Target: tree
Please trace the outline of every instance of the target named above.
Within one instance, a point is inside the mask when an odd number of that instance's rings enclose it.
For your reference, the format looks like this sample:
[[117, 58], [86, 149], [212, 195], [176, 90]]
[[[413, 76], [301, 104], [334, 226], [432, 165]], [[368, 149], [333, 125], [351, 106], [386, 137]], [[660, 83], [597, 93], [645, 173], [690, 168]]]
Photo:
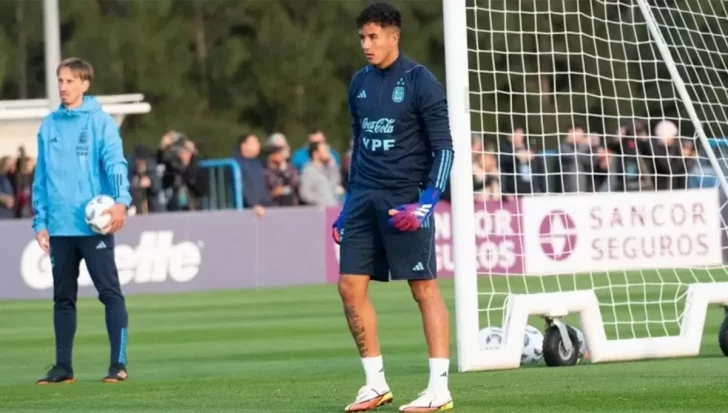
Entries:
[[[140, 143], [154, 146], [167, 129], [179, 130], [196, 139], [203, 154], [212, 157], [228, 157], [238, 135], [246, 130], [264, 136], [275, 131], [286, 133], [294, 146], [303, 143], [310, 128], [324, 128], [335, 147], [344, 151], [348, 146], [351, 134], [346, 94], [351, 77], [365, 62], [359, 47], [354, 20], [367, 1], [329, 1], [305, 2], [294, 0], [243, 1], [225, 0], [210, 2], [175, 0], [90, 0], [81, 2], [62, 0], [60, 4], [63, 57], [76, 55], [91, 61], [97, 73], [91, 93], [99, 94], [143, 93], [152, 106], [151, 114], [128, 117], [122, 132], [127, 150]], [[15, 1], [0, 2], [0, 50], [12, 52], [0, 54], [0, 92], [3, 99], [36, 98], [45, 96], [43, 51], [42, 12], [39, 2]], [[408, 54], [429, 66], [444, 81], [441, 10], [439, 2], [404, 1], [400, 4], [406, 23], [404, 46]]]

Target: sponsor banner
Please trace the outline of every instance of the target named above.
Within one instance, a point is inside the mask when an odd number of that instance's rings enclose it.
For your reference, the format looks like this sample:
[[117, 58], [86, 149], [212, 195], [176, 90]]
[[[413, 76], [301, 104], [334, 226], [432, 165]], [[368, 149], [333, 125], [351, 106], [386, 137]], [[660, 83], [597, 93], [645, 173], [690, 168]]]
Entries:
[[614, 193], [525, 198], [522, 202], [526, 213], [523, 218], [526, 265], [526, 272], [530, 274], [549, 274], [647, 269], [696, 267], [722, 264], [720, 215], [718, 193], [715, 188], [681, 191]]
[[[522, 205], [517, 201], [510, 202], [489, 201], [476, 203], [475, 208], [476, 268], [478, 274], [495, 274], [500, 275], [521, 274], [524, 268], [524, 262], [522, 250], [521, 225]], [[455, 268], [454, 260], [453, 231], [458, 231], [452, 227], [451, 211], [448, 203], [439, 204], [435, 214], [437, 260], [438, 274], [445, 276], [452, 276]]]
[[[121, 283], [125, 293], [159, 293], [325, 283], [324, 245], [320, 230], [324, 216], [319, 209], [299, 208], [295, 210], [269, 210], [265, 218], [259, 221], [250, 211], [230, 211], [191, 213], [174, 213], [130, 217], [125, 227], [115, 238], [115, 255]], [[4, 270], [0, 282], [0, 299], [14, 299], [52, 297], [53, 282], [49, 257], [42, 251], [33, 238], [29, 221], [0, 222], [0, 257]], [[95, 295], [96, 293], [83, 261], [79, 278], [79, 295]]]
[[[490, 201], [485, 203], [477, 203], [475, 207], [476, 267], [479, 274], [497, 274], [501, 275], [516, 274], [521, 274], [524, 268], [521, 234], [521, 213], [522, 209], [519, 202], [506, 202]], [[454, 272], [453, 230], [450, 205], [446, 202], [442, 202], [437, 205], [435, 213], [437, 268], [439, 278], [451, 277]], [[331, 237], [331, 225], [339, 214], [339, 208], [328, 208], [326, 222], [327, 246], [326, 252], [327, 272], [327, 279], [331, 282], [335, 282], [338, 277], [339, 248]]]

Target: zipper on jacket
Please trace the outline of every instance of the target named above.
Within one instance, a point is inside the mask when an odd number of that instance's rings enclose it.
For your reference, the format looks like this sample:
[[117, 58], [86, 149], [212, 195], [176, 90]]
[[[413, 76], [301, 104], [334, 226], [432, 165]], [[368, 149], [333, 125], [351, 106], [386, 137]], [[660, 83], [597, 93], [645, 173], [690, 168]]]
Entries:
[[386, 79], [384, 76], [380, 77], [380, 84], [378, 96], [378, 108], [381, 108], [381, 99], [383, 87]]

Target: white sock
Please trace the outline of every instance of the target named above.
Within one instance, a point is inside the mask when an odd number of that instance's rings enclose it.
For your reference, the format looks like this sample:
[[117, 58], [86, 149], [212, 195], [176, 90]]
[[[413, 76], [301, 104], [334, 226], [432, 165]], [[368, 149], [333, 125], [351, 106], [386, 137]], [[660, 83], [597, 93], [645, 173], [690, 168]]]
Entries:
[[361, 358], [362, 363], [365, 373], [367, 385], [378, 390], [384, 387], [387, 387], [384, 371], [382, 355], [374, 357], [367, 357]]
[[429, 358], [430, 377], [428, 387], [430, 390], [439, 390], [448, 391], [449, 362], [449, 359], [439, 358]]

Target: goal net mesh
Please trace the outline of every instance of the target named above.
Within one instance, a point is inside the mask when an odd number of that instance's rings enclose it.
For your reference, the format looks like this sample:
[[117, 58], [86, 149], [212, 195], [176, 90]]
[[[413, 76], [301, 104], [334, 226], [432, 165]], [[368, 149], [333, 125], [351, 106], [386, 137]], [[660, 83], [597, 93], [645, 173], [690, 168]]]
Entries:
[[[636, 0], [469, 0], [467, 13], [470, 84], [470, 102], [478, 250], [480, 328], [503, 325], [508, 293], [534, 293], [593, 289], [598, 296], [608, 339], [674, 335], [679, 332], [688, 284], [728, 281], [723, 261], [724, 200], [715, 169], [708, 156], [711, 150], [723, 170], [728, 151], [723, 140], [728, 134], [728, 6], [721, 0], [647, 0], [661, 37], [654, 36]], [[697, 115], [693, 117], [657, 44], [665, 43]], [[706, 147], [693, 120], [698, 120], [711, 145]], [[543, 322], [532, 318], [528, 323], [540, 328]]]

